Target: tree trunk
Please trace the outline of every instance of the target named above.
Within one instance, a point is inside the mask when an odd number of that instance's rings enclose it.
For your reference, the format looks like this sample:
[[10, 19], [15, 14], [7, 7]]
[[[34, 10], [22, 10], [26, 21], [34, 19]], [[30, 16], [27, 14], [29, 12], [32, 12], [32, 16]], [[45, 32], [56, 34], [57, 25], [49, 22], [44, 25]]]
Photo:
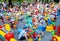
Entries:
[[9, 0], [9, 7], [10, 7], [14, 6], [12, 4], [12, 0]]

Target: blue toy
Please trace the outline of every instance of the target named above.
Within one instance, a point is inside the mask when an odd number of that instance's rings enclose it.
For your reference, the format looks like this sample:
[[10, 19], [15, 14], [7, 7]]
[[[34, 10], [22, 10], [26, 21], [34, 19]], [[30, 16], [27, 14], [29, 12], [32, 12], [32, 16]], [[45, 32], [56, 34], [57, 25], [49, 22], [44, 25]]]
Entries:
[[37, 30], [44, 31], [45, 31], [46, 27], [40, 26], [38, 26]]
[[48, 22], [48, 26], [49, 25], [51, 24], [51, 20], [49, 18], [47, 22]]
[[17, 32], [19, 33], [24, 29], [18, 29]]

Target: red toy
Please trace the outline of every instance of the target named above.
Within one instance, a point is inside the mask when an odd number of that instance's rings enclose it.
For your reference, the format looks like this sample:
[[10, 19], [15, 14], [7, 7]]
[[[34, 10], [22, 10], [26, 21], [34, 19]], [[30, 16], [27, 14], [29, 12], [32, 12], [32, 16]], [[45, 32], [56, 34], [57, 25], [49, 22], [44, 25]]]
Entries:
[[34, 39], [35, 38], [39, 35], [38, 34], [37, 35], [35, 31], [33, 35]]
[[1, 29], [4, 27], [0, 26], [0, 30]]
[[54, 41], [54, 39], [57, 41], [58, 41], [56, 37], [52, 37], [52, 40], [50, 41]]
[[56, 26], [53, 26], [53, 30], [56, 30]]
[[58, 32], [60, 35], [60, 24], [58, 27]]
[[5, 35], [5, 39], [8, 41], [10, 41], [11, 38], [14, 38], [14, 34], [13, 33], [9, 33]]

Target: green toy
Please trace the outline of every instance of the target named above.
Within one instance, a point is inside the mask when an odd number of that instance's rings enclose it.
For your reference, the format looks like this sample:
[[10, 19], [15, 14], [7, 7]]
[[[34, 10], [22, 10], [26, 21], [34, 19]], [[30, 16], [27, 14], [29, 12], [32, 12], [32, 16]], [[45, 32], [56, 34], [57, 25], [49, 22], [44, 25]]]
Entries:
[[56, 35], [55, 34], [55, 30], [52, 31], [52, 36]]
[[4, 37], [1, 35], [0, 34], [0, 39], [3, 39], [1, 40], [6, 41]]
[[57, 23], [55, 22], [51, 22], [52, 25], [55, 25]]

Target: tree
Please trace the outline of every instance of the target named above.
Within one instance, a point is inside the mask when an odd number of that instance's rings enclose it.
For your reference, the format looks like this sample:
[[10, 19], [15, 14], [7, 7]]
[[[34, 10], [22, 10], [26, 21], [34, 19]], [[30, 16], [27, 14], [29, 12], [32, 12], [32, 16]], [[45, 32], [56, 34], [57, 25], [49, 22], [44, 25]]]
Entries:
[[12, 5], [12, 0], [8, 0], [9, 4], [9, 7], [14, 5]]

